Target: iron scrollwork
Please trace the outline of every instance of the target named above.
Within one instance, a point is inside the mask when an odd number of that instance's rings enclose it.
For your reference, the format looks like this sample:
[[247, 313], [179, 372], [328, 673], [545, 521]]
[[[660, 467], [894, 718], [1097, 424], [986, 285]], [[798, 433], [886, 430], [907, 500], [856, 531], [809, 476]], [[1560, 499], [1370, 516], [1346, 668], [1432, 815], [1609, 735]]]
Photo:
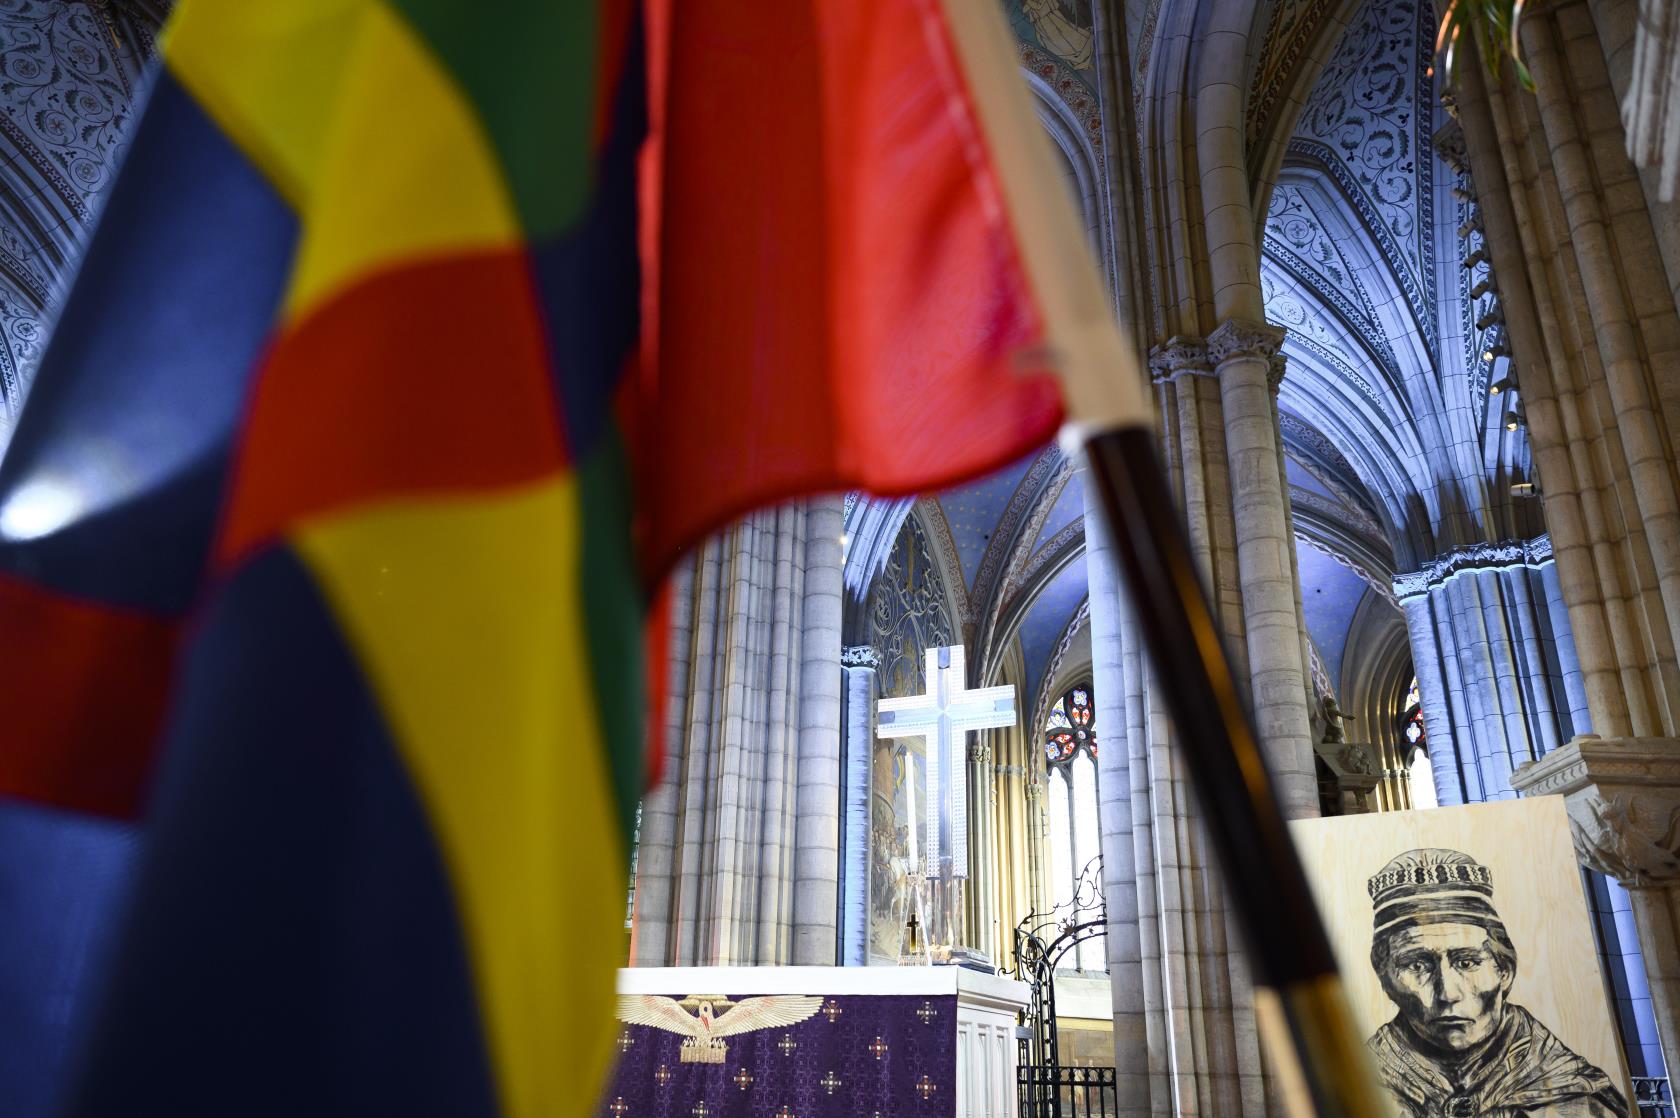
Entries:
[[[1025, 1027], [1020, 1033], [1018, 1087], [1021, 1118], [1060, 1118], [1090, 1108], [1089, 1088], [1114, 1091], [1113, 1069], [1078, 1069], [1061, 1066], [1054, 979], [1063, 959], [1080, 944], [1106, 935], [1106, 903], [1102, 889], [1101, 856], [1089, 860], [1076, 879], [1072, 897], [1045, 913], [1029, 913], [1016, 928], [1013, 975], [1028, 984], [1032, 996]], [[1108, 1073], [1092, 1079], [1088, 1071]]]

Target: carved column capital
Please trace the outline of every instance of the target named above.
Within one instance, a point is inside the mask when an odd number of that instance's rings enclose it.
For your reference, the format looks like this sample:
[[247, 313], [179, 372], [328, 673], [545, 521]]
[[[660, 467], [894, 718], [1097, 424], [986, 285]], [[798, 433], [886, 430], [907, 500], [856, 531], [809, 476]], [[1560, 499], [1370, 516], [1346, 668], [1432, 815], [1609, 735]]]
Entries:
[[1519, 767], [1512, 775], [1512, 784], [1523, 796], [1564, 795], [1577, 857], [1584, 866], [1615, 878], [1629, 888], [1680, 882], [1680, 740], [1652, 738], [1605, 739], [1583, 734], [1537, 761]]
[[1272, 355], [1269, 362], [1268, 384], [1274, 399], [1278, 396], [1286, 374], [1287, 356], [1280, 351]]
[[1172, 382], [1184, 375], [1213, 375], [1213, 369], [1206, 342], [1193, 336], [1177, 335], [1153, 347], [1149, 355], [1149, 366], [1152, 382], [1159, 384]]
[[881, 663], [881, 653], [871, 645], [854, 645], [842, 647], [840, 662], [843, 667], [852, 667], [869, 668], [879, 670]]
[[1393, 579], [1393, 587], [1397, 598], [1403, 601], [1409, 597], [1424, 594], [1457, 573], [1470, 570], [1500, 570], [1518, 567], [1538, 568], [1553, 560], [1553, 552], [1549, 534], [1543, 534], [1530, 540], [1509, 540], [1492, 543], [1477, 543], [1460, 547], [1434, 558], [1415, 571], [1396, 574]]
[[1403, 604], [1411, 598], [1426, 596], [1430, 585], [1430, 573], [1427, 568], [1411, 572], [1398, 573], [1393, 577], [1392, 586], [1397, 600]]
[[1268, 323], [1234, 318], [1226, 321], [1207, 338], [1207, 350], [1216, 367], [1233, 358], [1256, 358], [1269, 362], [1277, 353], [1286, 334], [1286, 329]]

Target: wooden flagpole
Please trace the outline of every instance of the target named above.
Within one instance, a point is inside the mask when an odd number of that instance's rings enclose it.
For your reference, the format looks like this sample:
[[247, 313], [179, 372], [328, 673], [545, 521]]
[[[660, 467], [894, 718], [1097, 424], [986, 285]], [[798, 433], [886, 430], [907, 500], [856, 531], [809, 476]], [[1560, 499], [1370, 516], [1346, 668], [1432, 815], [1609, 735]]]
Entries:
[[1254, 980], [1276, 992], [1312, 1103], [1320, 1118], [1381, 1118], [1377, 1087], [1359, 1042], [1332, 951], [1218, 634], [1209, 599], [1199, 579], [1149, 431], [1142, 427], [1122, 427], [1087, 438], [1086, 449], [1109, 531], [1176, 731], [1175, 746], [1186, 763], [1248, 944]]

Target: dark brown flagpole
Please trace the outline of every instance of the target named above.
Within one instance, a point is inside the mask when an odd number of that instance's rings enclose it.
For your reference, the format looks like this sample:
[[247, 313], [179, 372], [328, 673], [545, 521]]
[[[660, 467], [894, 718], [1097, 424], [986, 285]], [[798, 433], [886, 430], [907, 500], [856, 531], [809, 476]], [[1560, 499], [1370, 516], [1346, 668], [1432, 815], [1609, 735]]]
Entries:
[[1358, 1041], [1333, 954], [1218, 633], [1208, 597], [1198, 575], [1149, 430], [1125, 426], [1090, 437], [1085, 446], [1109, 532], [1176, 732], [1175, 746], [1184, 758], [1246, 938], [1254, 980], [1277, 993], [1309, 1094], [1319, 1118], [1379, 1118], [1383, 1114]]

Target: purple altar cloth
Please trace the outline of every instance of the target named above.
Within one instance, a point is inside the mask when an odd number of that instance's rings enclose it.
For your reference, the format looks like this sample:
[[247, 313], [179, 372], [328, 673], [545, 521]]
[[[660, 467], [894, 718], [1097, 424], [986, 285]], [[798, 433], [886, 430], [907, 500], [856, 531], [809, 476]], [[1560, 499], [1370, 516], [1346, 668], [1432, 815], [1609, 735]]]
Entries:
[[805, 1022], [728, 1037], [726, 1061], [720, 1064], [680, 1063], [681, 1036], [648, 1026], [621, 1024], [619, 1062], [598, 1111], [603, 1118], [933, 1118], [955, 1114], [956, 997], [952, 996], [865, 996], [823, 995], [823, 1008]]

